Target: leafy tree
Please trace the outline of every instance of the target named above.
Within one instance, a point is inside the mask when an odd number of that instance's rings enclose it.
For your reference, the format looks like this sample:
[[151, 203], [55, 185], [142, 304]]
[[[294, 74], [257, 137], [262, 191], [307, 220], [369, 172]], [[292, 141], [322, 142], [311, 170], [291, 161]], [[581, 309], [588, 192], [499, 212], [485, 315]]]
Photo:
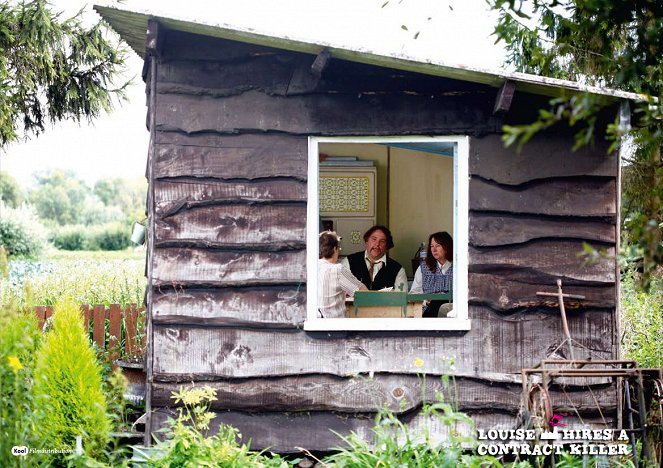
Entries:
[[78, 223], [84, 211], [86, 200], [91, 194], [90, 189], [71, 171], [54, 170], [54, 171], [36, 174], [37, 187], [30, 192], [29, 199], [36, 209], [41, 219], [47, 221], [61, 225]]
[[18, 207], [23, 201], [23, 195], [21, 187], [13, 176], [5, 171], [0, 171], [0, 199], [8, 206], [14, 208]]
[[115, 97], [124, 98], [124, 85], [115, 88], [114, 81], [122, 69], [126, 53], [124, 47], [110, 37], [101, 23], [87, 29], [81, 22], [80, 15], [65, 20], [51, 11], [45, 0], [0, 2], [0, 94], [0, 147], [21, 137], [43, 132], [47, 121], [94, 119], [102, 110], [110, 111]]
[[139, 219], [145, 216], [147, 185], [145, 178], [137, 178], [133, 179], [123, 178], [106, 178], [96, 181], [93, 191], [107, 207], [120, 207], [128, 221]]
[[624, 226], [632, 255], [643, 256], [644, 284], [648, 288], [652, 272], [663, 262], [663, 247], [661, 243], [663, 179], [661, 160], [663, 105], [663, 3], [659, 1], [635, 0], [616, 2], [609, 0], [534, 0], [527, 2], [512, 0], [487, 0], [493, 9], [501, 12], [495, 31], [498, 41], [504, 41], [508, 54], [507, 63], [520, 71], [579, 81], [592, 85], [611, 87], [642, 94], [642, 102], [631, 102], [635, 125], [631, 130], [615, 122], [602, 129], [597, 128], [597, 114], [602, 105], [600, 98], [588, 94], [564, 97], [550, 102], [550, 109], [540, 109], [539, 120], [528, 125], [505, 127], [504, 141], [508, 144], [524, 143], [539, 130], [565, 121], [576, 127], [576, 147], [592, 143], [595, 135], [604, 133], [613, 140], [613, 151], [623, 136], [631, 137], [635, 149], [626, 166], [623, 188], [626, 212]]

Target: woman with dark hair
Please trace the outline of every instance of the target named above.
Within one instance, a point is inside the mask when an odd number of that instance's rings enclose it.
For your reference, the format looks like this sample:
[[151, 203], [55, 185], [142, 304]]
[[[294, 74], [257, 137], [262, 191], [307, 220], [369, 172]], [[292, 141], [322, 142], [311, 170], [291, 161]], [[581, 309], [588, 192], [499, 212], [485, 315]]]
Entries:
[[335, 232], [326, 231], [319, 234], [318, 288], [318, 310], [320, 318], [341, 318], [345, 316], [345, 297], [354, 295], [354, 291], [367, 289], [363, 283], [353, 276], [349, 270], [337, 263], [340, 250], [340, 238]]
[[[451, 236], [446, 232], [436, 232], [429, 236], [426, 259], [424, 264], [420, 265], [415, 274], [410, 294], [433, 293], [446, 293], [452, 291], [453, 268], [452, 264], [453, 254], [453, 241]], [[424, 308], [423, 317], [437, 317], [439, 308], [443, 301], [433, 301]]]

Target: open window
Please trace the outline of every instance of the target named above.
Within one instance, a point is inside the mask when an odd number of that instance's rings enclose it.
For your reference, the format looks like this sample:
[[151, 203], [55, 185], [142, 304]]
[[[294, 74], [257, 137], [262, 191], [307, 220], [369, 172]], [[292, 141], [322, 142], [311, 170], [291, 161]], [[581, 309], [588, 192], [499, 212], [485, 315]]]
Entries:
[[[307, 319], [304, 324], [305, 330], [469, 330], [468, 305], [468, 272], [469, 138], [464, 136], [407, 136], [401, 137], [309, 137], [307, 227]], [[453, 312], [451, 317], [438, 318], [390, 317], [364, 317], [347, 314], [347, 318], [318, 318], [318, 232], [327, 229], [336, 230], [342, 237], [342, 256], [364, 250], [363, 233], [374, 224], [387, 225], [392, 232], [395, 244], [388, 254], [403, 266], [411, 285], [417, 264], [413, 259], [421, 243], [427, 244], [430, 233], [447, 230], [452, 235], [454, 244], [453, 273]]]

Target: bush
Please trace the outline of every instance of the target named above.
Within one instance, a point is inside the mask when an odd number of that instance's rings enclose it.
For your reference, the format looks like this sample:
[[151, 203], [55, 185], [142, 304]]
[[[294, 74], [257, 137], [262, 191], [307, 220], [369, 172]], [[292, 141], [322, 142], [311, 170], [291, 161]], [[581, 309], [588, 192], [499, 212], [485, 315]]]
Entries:
[[[94, 457], [100, 456], [108, 441], [111, 424], [106, 413], [106, 401], [102, 388], [101, 369], [96, 359], [95, 353], [84, 330], [79, 307], [69, 300], [55, 304], [52, 330], [48, 332], [39, 351], [35, 371], [34, 393], [37, 410], [39, 434], [36, 434], [46, 447], [54, 449], [74, 450], [77, 436], [82, 436], [84, 452], [88, 455]], [[55, 464], [63, 464], [67, 454], [47, 454]]]
[[49, 239], [57, 249], [74, 251], [87, 250], [89, 241], [87, 232], [90, 228], [83, 225], [69, 225], [56, 229], [52, 230]]
[[15, 209], [4, 205], [0, 200], [0, 212], [3, 214], [0, 217], [0, 246], [3, 246], [8, 256], [23, 257], [27, 257], [32, 258], [36, 257], [43, 251], [47, 244], [44, 226], [39, 221], [36, 215], [30, 207], [25, 205]]
[[638, 288], [632, 271], [624, 275], [621, 284], [622, 291], [621, 304], [620, 328], [623, 332], [622, 343], [622, 353], [624, 358], [636, 360], [640, 367], [658, 368], [663, 366], [663, 278], [653, 279], [649, 292], [645, 292]]
[[89, 241], [89, 248], [92, 250], [106, 250], [110, 251], [123, 250], [131, 245], [130, 236], [130, 229], [128, 226], [118, 223], [113, 223], [109, 224], [103, 225], [92, 230]]
[[267, 456], [261, 453], [251, 452], [246, 444], [240, 445], [237, 441], [239, 434], [236, 428], [222, 425], [218, 434], [206, 437], [210, 422], [215, 415], [208, 411], [211, 403], [216, 397], [216, 391], [208, 386], [185, 389], [172, 393], [176, 404], [182, 404], [184, 408], [178, 408], [179, 416], [176, 420], [170, 419], [169, 422], [172, 435], [169, 439], [157, 443], [151, 455], [143, 452], [148, 467], [196, 467], [200, 466], [213, 467], [286, 467], [290, 464], [295, 464], [298, 460], [289, 463], [277, 455]]
[[10, 450], [14, 446], [38, 446], [39, 441], [32, 439], [31, 435], [34, 427], [34, 412], [31, 386], [33, 365], [40, 339], [40, 335], [35, 318], [31, 313], [23, 313], [11, 304], [0, 309], [0, 463], [1, 467], [24, 466], [25, 458], [12, 455]]

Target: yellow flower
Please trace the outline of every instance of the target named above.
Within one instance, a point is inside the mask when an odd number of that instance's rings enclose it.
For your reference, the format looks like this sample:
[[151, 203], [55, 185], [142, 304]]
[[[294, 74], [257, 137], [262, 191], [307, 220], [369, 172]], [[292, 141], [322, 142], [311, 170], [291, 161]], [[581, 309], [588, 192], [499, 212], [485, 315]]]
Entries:
[[19, 370], [23, 369], [24, 367], [16, 356], [9, 356], [8, 359], [8, 363], [10, 367], [11, 367], [15, 374], [17, 374]]
[[424, 363], [424, 360], [418, 357], [414, 360], [414, 366], [417, 367], [423, 367]]

